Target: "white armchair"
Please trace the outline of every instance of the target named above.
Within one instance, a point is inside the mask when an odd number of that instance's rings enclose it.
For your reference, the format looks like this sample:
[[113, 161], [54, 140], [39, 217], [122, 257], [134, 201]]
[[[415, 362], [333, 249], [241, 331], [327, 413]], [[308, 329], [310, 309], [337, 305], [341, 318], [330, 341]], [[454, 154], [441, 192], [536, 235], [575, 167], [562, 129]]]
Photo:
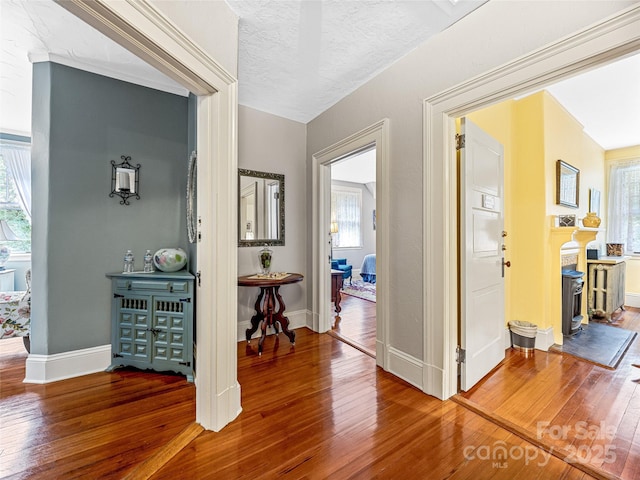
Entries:
[[0, 292], [0, 339], [9, 338], [18, 336], [22, 337], [26, 347], [29, 351], [30, 321], [30, 315], [31, 293], [30, 289], [31, 279], [31, 271], [27, 269], [26, 276], [27, 291], [22, 291]]

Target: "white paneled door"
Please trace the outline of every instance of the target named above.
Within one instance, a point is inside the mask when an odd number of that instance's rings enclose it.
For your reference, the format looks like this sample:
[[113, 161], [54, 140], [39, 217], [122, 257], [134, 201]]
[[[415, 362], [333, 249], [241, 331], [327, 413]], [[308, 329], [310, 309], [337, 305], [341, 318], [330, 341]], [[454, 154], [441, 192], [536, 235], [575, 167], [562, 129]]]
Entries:
[[463, 118], [459, 144], [460, 162], [460, 222], [461, 312], [460, 339], [463, 352], [461, 366], [461, 390], [467, 391], [498, 364], [505, 357], [504, 334], [504, 268], [503, 247], [503, 204], [503, 146], [467, 119]]

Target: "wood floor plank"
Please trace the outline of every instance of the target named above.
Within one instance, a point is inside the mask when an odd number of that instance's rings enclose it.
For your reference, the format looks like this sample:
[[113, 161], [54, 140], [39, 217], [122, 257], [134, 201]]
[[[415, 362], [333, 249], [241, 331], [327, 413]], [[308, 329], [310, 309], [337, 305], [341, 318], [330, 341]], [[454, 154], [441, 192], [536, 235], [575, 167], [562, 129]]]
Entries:
[[[626, 480], [640, 475], [640, 385], [632, 381], [640, 375], [629, 363], [640, 358], [640, 348], [634, 342], [617, 371], [600, 372], [596, 366], [542, 351], [527, 359], [508, 351], [504, 363], [464, 396], [489, 411], [497, 411], [533, 438], [515, 435], [503, 425], [450, 401], [440, 401], [375, 366], [375, 359], [329, 336], [298, 328], [295, 347], [282, 336], [268, 336], [262, 357], [257, 355], [257, 343], [238, 342], [238, 380], [242, 388], [242, 414], [220, 432], [184, 433], [195, 419], [195, 388], [182, 377], [125, 369], [42, 385], [23, 385], [25, 352], [6, 350], [0, 341], [0, 432], [5, 450], [0, 453], [0, 476], [11, 478], [94, 478], [119, 479], [140, 474], [142, 478], [255, 479], [433, 478], [438, 479], [583, 479], [598, 478], [555, 456], [541, 466], [544, 449], [537, 448], [537, 421], [546, 419], [552, 427], [585, 419], [589, 424], [604, 420], [615, 428], [616, 459], [614, 463], [593, 465]], [[597, 439], [556, 439], [552, 446], [583, 446], [593, 449], [603, 443]], [[509, 452], [502, 463], [495, 460], [501, 446]], [[624, 314], [615, 318], [619, 324], [633, 324]], [[632, 310], [632, 318], [640, 322], [638, 312]], [[516, 452], [528, 452], [531, 457], [518, 456]]]

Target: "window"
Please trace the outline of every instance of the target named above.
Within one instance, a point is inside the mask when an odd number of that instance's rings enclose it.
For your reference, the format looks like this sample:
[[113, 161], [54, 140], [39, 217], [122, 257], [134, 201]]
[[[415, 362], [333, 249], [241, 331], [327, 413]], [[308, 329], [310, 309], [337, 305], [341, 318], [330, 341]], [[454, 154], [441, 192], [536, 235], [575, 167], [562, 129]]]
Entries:
[[[0, 152], [0, 219], [6, 220], [10, 227], [21, 240], [12, 242], [8, 245], [12, 252], [31, 252], [31, 227], [29, 210], [30, 206], [30, 145], [3, 141]], [[21, 186], [16, 182], [22, 182]]]
[[627, 253], [640, 253], [640, 159], [637, 160], [615, 164], [611, 166], [610, 173], [608, 210], [608, 229], [607, 238], [610, 243], [623, 243]]
[[360, 189], [337, 186], [332, 186], [331, 195], [331, 216], [332, 222], [338, 222], [338, 232], [333, 235], [333, 246], [344, 248], [351, 247], [362, 247], [361, 215], [362, 193]]

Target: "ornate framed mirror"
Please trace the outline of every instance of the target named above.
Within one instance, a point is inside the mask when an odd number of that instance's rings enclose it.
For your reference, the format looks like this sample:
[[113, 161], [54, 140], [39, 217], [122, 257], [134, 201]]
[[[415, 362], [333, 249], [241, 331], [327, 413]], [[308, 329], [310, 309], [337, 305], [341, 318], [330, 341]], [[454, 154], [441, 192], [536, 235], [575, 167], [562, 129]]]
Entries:
[[285, 237], [285, 190], [284, 175], [243, 169], [238, 169], [238, 246], [283, 246]]
[[194, 150], [190, 156], [189, 161], [187, 179], [186, 207], [187, 211], [187, 227], [188, 241], [195, 244], [197, 237], [196, 203], [197, 197], [197, 154]]

